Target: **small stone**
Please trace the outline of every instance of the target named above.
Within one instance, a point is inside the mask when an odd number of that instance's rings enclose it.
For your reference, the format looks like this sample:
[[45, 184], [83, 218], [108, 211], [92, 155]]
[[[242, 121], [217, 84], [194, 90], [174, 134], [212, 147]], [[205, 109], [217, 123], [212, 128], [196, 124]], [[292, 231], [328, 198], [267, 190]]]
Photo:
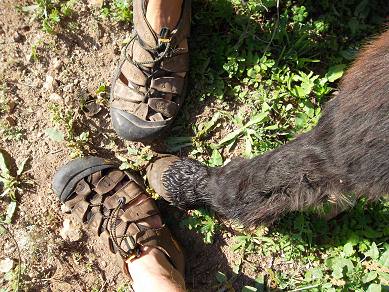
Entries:
[[50, 94], [49, 98], [50, 100], [58, 102], [58, 101], [62, 100], [62, 98], [59, 94], [55, 93], [51, 93], [53, 94]]
[[66, 85], [63, 87], [63, 92], [68, 93], [70, 93], [74, 91], [74, 84], [71, 83]]
[[13, 127], [16, 126], [17, 123], [15, 119], [12, 117], [8, 115], [9, 116], [5, 116], [7, 117], [5, 118], [9, 125], [9, 126]]
[[55, 80], [53, 76], [49, 75], [46, 75], [46, 79], [44, 84], [43, 85], [43, 90], [45, 90], [47, 92], [53, 92], [57, 89], [58, 85], [56, 80]]
[[62, 204], [61, 207], [61, 212], [66, 213], [70, 213], [71, 212], [71, 208], [64, 204]]
[[102, 262], [100, 264], [101, 268], [105, 268], [107, 265], [108, 264], [104, 261], [100, 261]]
[[81, 240], [82, 236], [82, 231], [72, 222], [68, 219], [65, 219], [63, 223], [63, 227], [60, 232], [60, 236], [65, 240], [70, 240], [68, 241], [75, 242]]
[[16, 250], [16, 246], [12, 243], [10, 242], [6, 242], [4, 245], [4, 253], [8, 255], [9, 254], [13, 253]]
[[88, 117], [92, 117], [98, 114], [101, 110], [101, 106], [99, 105], [95, 102], [90, 102], [85, 105], [85, 110], [84, 108], [85, 113]]
[[12, 270], [13, 266], [14, 266], [14, 262], [13, 260], [9, 258], [6, 258], [0, 261], [0, 272], [5, 273], [6, 273]]
[[104, 0], [88, 0], [88, 3], [93, 6], [100, 8], [103, 6], [104, 2]]
[[14, 100], [10, 100], [8, 103], [9, 113], [13, 113], [15, 109], [16, 105], [16, 102]]
[[25, 38], [23, 35], [16, 31], [13, 36], [13, 40], [18, 43], [23, 41]]
[[53, 68], [56, 70], [60, 69], [62, 66], [62, 62], [61, 60], [56, 58], [55, 60], [54, 58], [53, 64]]

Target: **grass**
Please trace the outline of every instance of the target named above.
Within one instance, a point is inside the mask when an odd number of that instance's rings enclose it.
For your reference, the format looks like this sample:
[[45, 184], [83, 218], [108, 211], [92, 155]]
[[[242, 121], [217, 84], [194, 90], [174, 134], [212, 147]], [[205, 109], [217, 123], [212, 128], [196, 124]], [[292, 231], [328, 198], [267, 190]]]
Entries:
[[[262, 154], [288, 141], [297, 135], [310, 129], [317, 123], [323, 104], [330, 98], [343, 74], [366, 38], [379, 31], [387, 9], [382, 1], [287, 1], [279, 3], [275, 1], [246, 1], [246, 6], [240, 1], [194, 1], [193, 28], [191, 42], [191, 66], [190, 103], [186, 104], [167, 143], [171, 152], [180, 151], [211, 166], [221, 166], [233, 156], [242, 155], [249, 158]], [[242, 291], [261, 291], [264, 287], [300, 291], [378, 291], [389, 284], [388, 205], [382, 202], [370, 205], [360, 201], [355, 208], [334, 221], [326, 222], [311, 214], [291, 214], [265, 233], [263, 228], [250, 232], [235, 231], [234, 242], [230, 250], [243, 254], [243, 266], [257, 256], [278, 259], [279, 263], [268, 269], [256, 264], [257, 276], [253, 277], [253, 286], [244, 287]], [[203, 234], [205, 242], [212, 242], [212, 237], [227, 231], [222, 228], [212, 228], [219, 223], [204, 210], [191, 211], [182, 225]], [[215, 281], [228, 291], [237, 277], [220, 272], [224, 277], [216, 275]], [[194, 116], [201, 112], [203, 104], [207, 104], [212, 112], [194, 121]], [[286, 268], [291, 261], [297, 268], [292, 270]]]
[[51, 34], [55, 34], [63, 28], [66, 28], [69, 23], [68, 21], [71, 17], [74, 12], [73, 8], [77, 1], [78, 0], [36, 0], [33, 4], [26, 6], [19, 6], [18, 9], [27, 14], [31, 14], [33, 19], [36, 19], [40, 22], [41, 28], [44, 32]]
[[104, 4], [100, 11], [101, 16], [104, 18], [108, 18], [112, 20], [117, 22], [128, 23], [132, 21], [132, 11], [131, 7], [132, 1], [126, 0], [112, 0], [110, 1], [104, 1]]

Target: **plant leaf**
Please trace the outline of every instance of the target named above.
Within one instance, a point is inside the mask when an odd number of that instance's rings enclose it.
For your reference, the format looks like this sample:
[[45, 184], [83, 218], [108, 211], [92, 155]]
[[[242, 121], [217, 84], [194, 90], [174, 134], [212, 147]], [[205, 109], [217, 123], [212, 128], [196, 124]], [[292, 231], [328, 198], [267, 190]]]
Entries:
[[344, 72], [344, 70], [346, 66], [345, 64], [341, 64], [337, 65], [330, 67], [326, 75], [325, 76], [328, 80], [329, 82], [333, 82], [338, 79], [341, 78]]
[[242, 292], [256, 292], [257, 290], [257, 288], [250, 286], [244, 286], [241, 291]]
[[263, 122], [268, 116], [268, 112], [262, 112], [256, 115], [251, 119], [250, 120], [245, 126], [245, 128], [249, 127], [256, 124]]
[[63, 141], [64, 139], [64, 134], [59, 130], [55, 128], [49, 128], [45, 130], [45, 134], [52, 140], [58, 142]]
[[370, 249], [365, 253], [364, 252], [365, 256], [366, 256], [371, 258], [375, 260], [377, 260], [379, 256], [379, 251], [377, 247], [375, 242], [374, 241], [371, 245]]
[[379, 260], [379, 263], [383, 266], [387, 268], [389, 268], [389, 249], [387, 249], [381, 256]]
[[244, 128], [240, 128], [238, 129], [233, 131], [228, 134], [220, 141], [219, 141], [218, 145], [219, 147], [224, 145], [226, 144], [230, 144], [228, 143], [232, 141], [230, 140], [234, 140], [243, 132]]
[[0, 149], [0, 169], [4, 176], [5, 175], [9, 175], [11, 170], [11, 165], [10, 160], [9, 160], [11, 156], [10, 156], [8, 152], [2, 149]]
[[362, 277], [362, 281], [363, 283], [367, 283], [372, 281], [377, 278], [377, 274], [378, 275], [376, 271], [370, 271], [370, 272], [366, 274]]
[[219, 166], [223, 165], [223, 158], [219, 151], [217, 149], [213, 149], [211, 157], [209, 161], [209, 165], [213, 167], [218, 166]]
[[367, 290], [367, 292], [380, 292], [382, 291], [381, 286], [380, 284], [370, 284]]
[[16, 210], [17, 204], [17, 202], [13, 201], [11, 201], [8, 205], [6, 213], [5, 223], [10, 224], [12, 220], [14, 214]]
[[26, 158], [20, 162], [17, 168], [17, 176], [20, 176], [25, 170], [26, 164], [30, 157], [28, 157]]
[[196, 134], [197, 138], [201, 138], [207, 134], [209, 133], [209, 131], [213, 129], [220, 117], [220, 113], [218, 111], [212, 118], [210, 121], [205, 123], [203, 129], [202, 129]]
[[354, 254], [354, 250], [352, 245], [351, 243], [347, 243], [345, 246], [344, 244], [343, 251], [347, 257], [349, 257]]
[[216, 279], [220, 284], [221, 282], [221, 284], [226, 282], [227, 280], [227, 278], [225, 274], [219, 271], [218, 271], [215, 277], [216, 277]]

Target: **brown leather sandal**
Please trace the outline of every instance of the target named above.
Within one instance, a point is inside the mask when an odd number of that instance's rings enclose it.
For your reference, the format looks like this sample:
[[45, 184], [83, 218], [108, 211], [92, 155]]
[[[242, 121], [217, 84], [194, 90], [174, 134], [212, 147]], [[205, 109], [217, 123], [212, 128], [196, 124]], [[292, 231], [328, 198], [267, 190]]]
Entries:
[[109, 251], [117, 256], [118, 261], [126, 275], [131, 279], [128, 271], [126, 262], [140, 256], [143, 247], [148, 246], [157, 248], [165, 254], [175, 268], [183, 275], [184, 271], [184, 260], [182, 251], [165, 225], [159, 228], [150, 228], [140, 223], [149, 217], [159, 215], [159, 212], [153, 199], [149, 197], [136, 205], [132, 204], [141, 196], [147, 193], [140, 179], [132, 173], [119, 170], [114, 163], [97, 157], [88, 157], [73, 160], [58, 170], [53, 179], [53, 189], [63, 203], [69, 207], [74, 215], [92, 232], [98, 235]]
[[112, 80], [111, 99], [111, 106], [110, 110], [113, 126], [118, 135], [125, 139], [133, 141], [142, 141], [155, 138], [170, 125], [182, 104], [186, 93], [187, 81], [187, 74], [189, 67], [189, 57], [187, 49], [179, 48], [179, 44], [190, 35], [191, 0], [183, 0], [181, 16], [178, 24], [175, 29], [171, 31], [167, 28], [163, 28], [158, 36], [152, 29], [146, 18], [147, 0], [133, 0], [133, 8], [134, 30], [130, 41], [123, 49], [120, 61]]

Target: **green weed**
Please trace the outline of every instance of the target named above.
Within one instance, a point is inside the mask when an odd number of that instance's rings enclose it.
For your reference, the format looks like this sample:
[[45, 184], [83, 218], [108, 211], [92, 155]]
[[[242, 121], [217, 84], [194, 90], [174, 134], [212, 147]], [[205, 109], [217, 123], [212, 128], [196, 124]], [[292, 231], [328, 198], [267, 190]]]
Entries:
[[2, 187], [2, 191], [0, 197], [9, 197], [12, 201], [16, 201], [17, 194], [21, 192], [21, 187], [23, 180], [23, 174], [28, 158], [22, 161], [17, 167], [16, 171], [13, 171], [11, 167], [12, 159], [10, 155], [4, 150], [0, 149], [0, 169], [1, 171], [0, 176], [0, 180]]
[[117, 287], [116, 291], [119, 292], [126, 292], [131, 291], [131, 289], [129, 285], [127, 284], [121, 284]]
[[110, 1], [105, 1], [104, 5], [100, 11], [102, 16], [106, 18], [110, 18], [114, 20], [115, 21], [126, 23], [131, 23], [132, 21], [132, 16], [131, 1], [125, 0], [112, 0]]
[[[17, 200], [22, 191], [22, 186], [31, 183], [29, 180], [27, 180], [24, 173], [28, 159], [25, 159], [18, 164], [16, 169], [13, 169], [15, 162], [9, 153], [0, 148], [0, 210], [3, 210], [0, 214], [0, 236], [7, 232], [10, 233], [9, 229], [7, 226], [11, 224], [15, 215], [17, 207]], [[22, 268], [18, 267], [6, 274], [6, 276], [10, 282], [17, 286], [19, 285], [19, 281], [21, 269]], [[17, 278], [14, 277], [18, 274]], [[20, 257], [19, 262], [20, 264]]]
[[143, 170], [148, 164], [150, 160], [154, 157], [155, 153], [151, 150], [150, 146], [147, 146], [140, 149], [129, 147], [127, 149], [127, 153], [124, 157], [124, 155], [117, 154], [116, 157], [122, 162], [119, 168], [122, 170], [129, 169], [131, 169], [137, 171]]
[[7, 121], [5, 119], [4, 121], [0, 121], [0, 134], [2, 138], [3, 141], [9, 141], [13, 140], [18, 141], [22, 140], [24, 130], [18, 126], [12, 125]]
[[38, 0], [33, 4], [28, 6], [20, 7], [20, 11], [27, 13], [33, 13], [33, 17], [41, 22], [41, 26], [43, 31], [47, 33], [52, 34], [58, 32], [60, 26], [65, 23], [65, 20], [68, 20], [73, 13], [73, 7], [77, 0]]
[[212, 244], [215, 233], [219, 228], [219, 224], [215, 218], [214, 214], [204, 209], [194, 210], [189, 212], [190, 216], [186, 218], [180, 222], [180, 226], [188, 228], [190, 230], [194, 230], [201, 234], [205, 243]]
[[270, 269], [266, 270], [270, 283], [281, 289], [300, 291], [300, 290], [319, 291], [365, 291], [388, 284], [389, 268], [389, 245], [386, 240], [389, 238], [388, 219], [389, 204], [378, 203], [369, 207], [365, 202], [360, 202], [349, 214], [345, 214], [335, 222], [326, 223], [323, 219], [306, 215], [299, 214], [283, 219], [281, 223], [268, 234], [261, 233], [259, 229], [253, 233], [234, 236], [235, 244], [231, 246], [234, 251], [240, 251], [246, 254], [262, 255], [272, 258], [279, 258], [281, 254], [285, 262], [292, 261], [299, 266], [301, 270], [279, 271]]
[[[45, 129], [45, 134], [52, 140], [58, 142], [65, 141], [67, 146], [69, 150], [69, 157], [74, 158], [83, 156], [90, 151], [89, 144], [89, 135], [90, 135], [88, 131], [81, 132], [80, 134], [76, 134], [74, 127], [76, 122], [77, 116], [76, 112], [72, 109], [66, 109], [57, 104], [50, 104], [49, 109], [51, 116], [51, 121], [55, 127]], [[60, 129], [64, 129], [64, 131]]]
[[[232, 154], [251, 158], [273, 149], [315, 126], [320, 117], [323, 104], [330, 99], [344, 73], [366, 37], [378, 31], [388, 12], [389, 7], [381, 0], [365, 1], [278, 1], [274, 0], [258, 1], [253, 0], [207, 1], [198, 0], [193, 2], [193, 22], [191, 40], [190, 102], [184, 104], [183, 112], [178, 118], [167, 143], [170, 152], [185, 151], [190, 156], [210, 166], [221, 166]], [[254, 254], [296, 263], [297, 268], [288, 272], [278, 266], [263, 270], [259, 262], [257, 268], [267, 276], [267, 287], [299, 291], [375, 291], [387, 284], [387, 268], [386, 264], [388, 233], [387, 204], [379, 203], [371, 207], [360, 201], [355, 208], [335, 221], [325, 222], [312, 215], [290, 215], [268, 234], [263, 233], [261, 229], [250, 233], [240, 233], [234, 237], [233, 251], [242, 253], [246, 257]], [[192, 229], [204, 235], [211, 229], [215, 221], [206, 219], [200, 210], [187, 219]], [[213, 108], [209, 118], [194, 121], [205, 102]]]

